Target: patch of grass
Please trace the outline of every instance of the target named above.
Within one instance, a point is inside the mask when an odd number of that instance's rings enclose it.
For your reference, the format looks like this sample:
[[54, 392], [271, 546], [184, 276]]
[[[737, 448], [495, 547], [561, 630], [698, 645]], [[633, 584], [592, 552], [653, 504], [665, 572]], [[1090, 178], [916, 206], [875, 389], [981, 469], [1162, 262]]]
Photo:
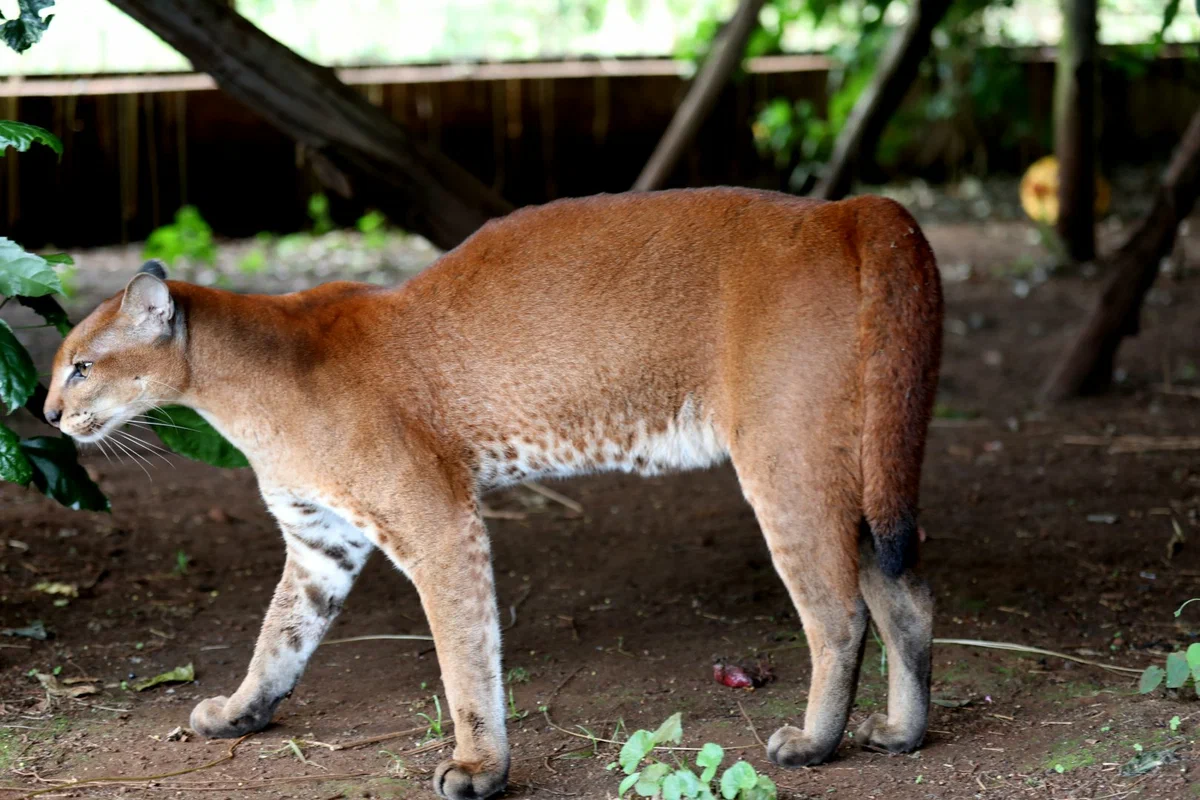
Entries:
[[14, 730], [0, 729], [0, 773], [6, 773], [13, 765], [20, 750], [20, 742]]
[[769, 698], [763, 705], [763, 714], [770, 717], [783, 719], [802, 718], [806, 708], [806, 703], [798, 702], [783, 698]]
[[1056, 746], [1042, 764], [1043, 770], [1056, 772], [1062, 774], [1097, 763], [1097, 756], [1096, 747], [1087, 745], [1082, 739], [1069, 739]]

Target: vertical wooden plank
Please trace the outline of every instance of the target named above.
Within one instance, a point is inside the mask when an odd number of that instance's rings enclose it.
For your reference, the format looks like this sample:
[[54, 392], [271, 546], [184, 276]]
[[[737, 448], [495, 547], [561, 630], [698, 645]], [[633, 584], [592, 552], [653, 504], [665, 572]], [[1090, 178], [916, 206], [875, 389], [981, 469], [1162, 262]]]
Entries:
[[188, 129], [187, 97], [186, 92], [175, 92], [174, 97], [173, 109], [175, 118], [177, 140], [176, 145], [179, 200], [180, 205], [186, 205], [188, 201]]
[[137, 177], [138, 173], [139, 129], [137, 117], [139, 104], [139, 96], [135, 94], [123, 94], [117, 96], [117, 126], [118, 146], [117, 150], [121, 219], [121, 243], [127, 243], [129, 239], [129, 224], [136, 216], [138, 204]]
[[541, 132], [541, 150], [545, 200], [551, 200], [557, 197], [556, 165], [554, 157], [555, 153], [555, 91], [554, 80], [540, 78], [537, 82], [538, 96], [538, 109]]
[[146, 129], [145, 133], [147, 166], [150, 193], [151, 215], [151, 222], [152, 228], [157, 228], [161, 225], [160, 192], [158, 158], [158, 137], [160, 129], [155, 111], [154, 94], [148, 93], [145, 97], [145, 109], [144, 116]]
[[505, 93], [504, 84], [499, 81], [494, 81], [490, 84], [492, 91], [492, 141], [494, 160], [494, 167], [492, 185], [493, 190], [502, 195], [504, 194], [507, 162], [507, 149], [506, 120], [507, 106], [505, 100]]

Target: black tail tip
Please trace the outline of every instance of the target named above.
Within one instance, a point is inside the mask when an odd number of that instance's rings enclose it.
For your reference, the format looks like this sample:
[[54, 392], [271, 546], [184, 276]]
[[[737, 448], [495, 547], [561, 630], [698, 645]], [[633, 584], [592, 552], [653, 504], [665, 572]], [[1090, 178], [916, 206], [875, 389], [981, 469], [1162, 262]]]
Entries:
[[919, 530], [915, 516], [906, 513], [902, 518], [891, 522], [872, 526], [864, 519], [861, 524], [864, 533], [869, 531], [873, 540], [877, 564], [881, 572], [889, 578], [897, 578], [917, 564], [919, 552]]

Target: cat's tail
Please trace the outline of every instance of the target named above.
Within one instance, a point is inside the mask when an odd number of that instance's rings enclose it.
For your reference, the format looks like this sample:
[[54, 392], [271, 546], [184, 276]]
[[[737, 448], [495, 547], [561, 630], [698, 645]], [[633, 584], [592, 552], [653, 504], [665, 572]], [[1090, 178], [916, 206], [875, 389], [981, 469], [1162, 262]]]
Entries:
[[860, 312], [859, 335], [862, 361], [864, 413], [861, 452], [864, 521], [874, 540], [878, 565], [884, 574], [895, 578], [916, 562], [920, 535], [917, 519], [920, 476], [927, 430], [933, 407], [941, 352], [943, 305], [940, 280], [933, 252], [911, 215], [899, 204], [883, 197], [856, 198], [857, 241], [860, 263]]

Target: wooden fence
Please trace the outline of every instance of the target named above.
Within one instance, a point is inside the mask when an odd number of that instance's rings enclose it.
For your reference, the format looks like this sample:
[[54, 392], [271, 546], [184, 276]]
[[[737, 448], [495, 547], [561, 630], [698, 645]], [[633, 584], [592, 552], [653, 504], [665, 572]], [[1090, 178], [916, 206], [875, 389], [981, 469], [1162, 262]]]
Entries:
[[[0, 160], [0, 224], [4, 233], [30, 246], [86, 246], [142, 239], [184, 203], [195, 204], [221, 235], [236, 236], [304, 228], [306, 200], [318, 187], [293, 143], [243, 106], [220, 93], [206, 75], [179, 75], [0, 80], [0, 116], [49, 127], [64, 140], [65, 152], [60, 163], [45, 149]], [[341, 76], [415, 134], [441, 150], [518, 205], [629, 188], [665, 128], [686, 87], [677, 61], [655, 59], [343, 69]], [[742, 78], [728, 88], [671, 182], [675, 185], [738, 184], [781, 188], [784, 177], [756, 152], [749, 124], [755, 112], [773, 97], [807, 98], [824, 108], [829, 64], [816, 56], [780, 56], [753, 60]], [[1135, 79], [1107, 70], [1102, 80], [1102, 157], [1110, 161], [1164, 161], [1200, 98], [1187, 61], [1172, 57], [1155, 62], [1146, 74]], [[984, 156], [990, 169], [1017, 171], [1045, 151], [1046, 136], [1009, 137], [990, 130], [967, 148], [951, 123], [929, 126], [902, 159], [906, 172], [938, 178]], [[1028, 116], [1042, 132], [1049, 129], [1054, 64], [1046, 53], [1021, 54], [1029, 101]], [[358, 210], [335, 204], [335, 214], [348, 221]]]

